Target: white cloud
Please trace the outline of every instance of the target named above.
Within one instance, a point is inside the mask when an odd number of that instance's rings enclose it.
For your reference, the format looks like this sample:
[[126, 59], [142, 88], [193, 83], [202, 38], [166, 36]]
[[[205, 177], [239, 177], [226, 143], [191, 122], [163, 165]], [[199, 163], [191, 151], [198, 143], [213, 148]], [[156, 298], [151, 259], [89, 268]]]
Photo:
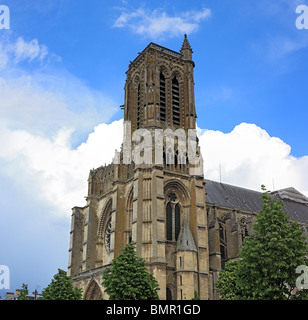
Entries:
[[[71, 208], [76, 205], [82, 206], [85, 205], [84, 197], [87, 195], [87, 181], [89, 170], [111, 162], [114, 154], [115, 148], [120, 148], [122, 137], [122, 120], [108, 124], [101, 124], [94, 128], [94, 130], [88, 137], [87, 141], [74, 149], [70, 147], [71, 130], [64, 129], [60, 129], [53, 138], [42, 137], [35, 135], [23, 130], [12, 130], [7, 128], [1, 127], [0, 132], [0, 160], [7, 165], [6, 169], [11, 179], [20, 185], [24, 182], [23, 186], [27, 191], [30, 187], [34, 194], [52, 207], [53, 211], [56, 216], [69, 216], [71, 213]], [[30, 180], [32, 185], [28, 185]]]
[[[14, 42], [8, 38], [1, 37], [0, 42], [0, 70], [9, 67], [16, 65], [23, 61], [30, 62], [36, 60], [42, 62], [48, 55], [48, 48], [44, 45], [40, 45], [37, 39], [33, 39], [27, 42], [21, 37], [17, 38]], [[49, 56], [55, 58], [54, 54]], [[56, 56], [58, 60], [61, 57]]]
[[205, 178], [219, 181], [221, 172], [222, 182], [233, 184], [243, 187], [261, 191], [261, 185], [264, 184], [270, 190], [276, 189], [276, 190], [292, 186], [307, 196], [308, 194], [308, 156], [298, 158], [291, 156], [291, 147], [278, 138], [269, 136], [268, 132], [253, 124], [242, 123], [234, 128], [231, 133], [225, 133], [218, 131], [207, 130], [200, 135], [200, 143], [204, 161]]
[[[105, 132], [106, 136], [98, 134], [103, 126], [98, 123], [107, 122], [116, 110], [115, 102], [103, 93], [90, 87], [64, 69], [50, 63], [48, 49], [43, 45], [39, 45], [37, 40], [26, 42], [20, 37], [16, 41], [0, 38], [0, 67], [1, 71], [0, 80], [0, 175], [4, 176], [25, 191], [32, 190], [33, 197], [49, 205], [56, 216], [69, 215], [71, 207], [83, 203], [87, 190], [86, 182], [89, 169], [111, 161], [110, 152], [106, 153], [106, 149], [111, 142], [110, 136], [115, 136], [116, 123], [110, 124]], [[32, 64], [30, 73], [21, 62], [29, 65], [34, 59], [45, 65], [43, 73]], [[93, 135], [101, 137], [99, 141], [94, 140]], [[88, 135], [88, 141], [84, 144], [80, 144]], [[94, 133], [89, 134], [95, 126]], [[111, 140], [116, 144], [116, 139]]]
[[210, 17], [211, 13], [210, 9], [204, 8], [199, 11], [188, 11], [180, 13], [179, 15], [171, 16], [167, 13], [165, 11], [156, 9], [152, 11], [141, 8], [131, 12], [123, 11], [121, 14], [116, 20], [113, 27], [120, 28], [129, 27], [134, 33], [155, 39], [160, 39], [163, 37], [170, 37], [182, 35], [185, 33], [189, 34], [197, 30], [201, 21]]
[[[66, 128], [74, 132], [73, 140], [83, 137], [99, 123], [108, 121], [117, 109], [114, 101], [102, 92], [92, 88], [64, 69], [61, 64], [61, 58], [54, 54], [48, 52], [46, 45], [40, 45], [36, 39], [27, 42], [21, 37], [15, 40], [8, 37], [0, 37], [0, 68], [1, 72], [0, 79], [0, 125], [27, 131], [30, 133], [48, 136], [56, 134], [59, 129]], [[39, 67], [44, 66], [43, 71], [34, 64], [30, 64], [35, 61], [40, 62]], [[22, 62], [31, 67], [32, 71], [26, 71]]]
[[47, 135], [54, 134], [61, 128], [65, 127], [76, 131], [76, 135], [92, 130], [93, 126], [103, 121], [108, 121], [111, 116], [116, 110], [115, 102], [103, 93], [90, 88], [72, 75], [59, 73], [45, 75], [40, 73], [24, 74], [2, 78], [0, 76], [0, 121], [11, 127], [27, 130], [33, 133], [37, 133]]
[[[57, 71], [44, 75], [38, 72], [27, 73], [16, 66], [17, 60], [28, 62], [45, 59], [49, 55], [48, 50], [34, 41], [26, 42], [20, 38], [12, 44], [10, 49], [1, 50], [4, 46], [0, 40], [0, 53], [3, 57], [2, 66], [2, 75], [0, 79], [0, 159], [1, 163], [0, 172], [25, 190], [33, 189], [33, 195], [49, 205], [53, 210], [55, 216], [69, 216], [71, 207], [85, 205], [84, 198], [87, 194], [87, 181], [89, 170], [111, 162], [115, 148], [119, 149], [122, 139], [122, 120], [105, 125], [115, 108], [113, 101], [101, 93], [90, 88], [70, 74]], [[218, 131], [200, 130], [200, 143], [204, 160], [205, 178], [219, 180], [219, 167], [221, 167], [222, 181], [228, 183], [259, 190], [262, 183], [272, 190], [273, 180], [276, 189], [292, 186], [308, 196], [308, 156], [296, 158], [291, 155], [291, 148], [280, 139], [268, 136], [267, 132], [255, 125], [242, 123], [229, 133], [223, 133]], [[176, 18], [196, 25], [210, 14], [204, 10], [199, 12], [187, 12], [180, 17], [170, 17], [165, 13], [156, 11], [145, 33], [157, 28], [158, 32], [164, 33], [168, 24], [174, 23]], [[123, 16], [117, 23], [121, 26], [133, 23], [136, 17], [143, 23], [145, 11], [140, 11]], [[88, 132], [94, 128], [85, 141], [73, 147], [71, 142], [76, 131]], [[141, 23], [137, 23], [135, 28], [147, 27]], [[232, 93], [227, 90], [226, 96]]]
[[47, 47], [44, 45], [39, 45], [37, 39], [34, 39], [28, 42], [26, 42], [23, 38], [19, 37], [13, 47], [14, 48], [14, 52], [16, 59], [17, 62], [24, 60], [27, 60], [31, 62], [31, 61], [35, 59], [42, 60], [45, 58], [48, 53]]
[[[122, 140], [123, 121], [119, 120], [107, 125], [103, 123], [95, 127], [93, 132], [89, 135], [87, 141], [74, 148], [70, 146], [71, 131], [66, 129], [59, 130], [53, 138], [39, 137], [23, 130], [0, 129], [0, 159], [10, 166], [11, 179], [20, 184], [24, 183], [25, 190], [31, 188], [35, 195], [52, 206], [56, 216], [70, 216], [72, 206], [85, 206], [84, 198], [87, 194], [87, 180], [90, 169], [111, 163], [115, 149], [119, 150]], [[220, 181], [219, 167], [221, 167], [222, 182], [260, 191], [261, 184], [265, 184], [268, 189], [273, 190], [273, 180], [276, 190], [291, 186], [308, 196], [308, 156], [297, 158], [290, 155], [291, 147], [278, 138], [270, 137], [266, 131], [253, 124], [242, 123], [234, 128], [230, 133], [208, 130], [199, 130], [200, 134], [199, 139], [204, 161], [205, 178]]]

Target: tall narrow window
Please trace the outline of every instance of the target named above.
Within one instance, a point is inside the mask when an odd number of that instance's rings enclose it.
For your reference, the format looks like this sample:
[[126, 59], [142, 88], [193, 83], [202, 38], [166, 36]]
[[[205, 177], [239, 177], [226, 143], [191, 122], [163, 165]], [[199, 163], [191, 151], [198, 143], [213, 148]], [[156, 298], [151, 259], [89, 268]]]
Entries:
[[177, 125], [181, 124], [180, 123], [180, 108], [179, 89], [179, 84], [175, 76], [172, 81], [172, 105], [173, 119], [173, 123]]
[[244, 227], [242, 227], [241, 235], [242, 239], [242, 243], [246, 242], [245, 241], [245, 237], [249, 235], [248, 232], [246, 224]]
[[223, 269], [225, 268], [225, 264], [228, 260], [227, 243], [226, 229], [224, 224], [223, 223], [219, 223], [219, 228], [220, 244], [221, 262], [221, 268]]
[[162, 72], [160, 74], [160, 119], [161, 121], [165, 121], [166, 119], [166, 105], [165, 88], [165, 78]]
[[105, 234], [105, 245], [108, 252], [111, 250], [111, 229], [112, 231], [111, 225], [112, 227], [111, 220], [111, 216], [110, 216], [106, 225]]
[[175, 240], [177, 240], [179, 235], [180, 229], [180, 205], [177, 203], [175, 206]]
[[166, 206], [166, 230], [167, 240], [172, 241], [177, 241], [180, 232], [181, 224], [181, 208], [176, 195], [174, 193], [170, 193], [168, 197], [169, 201]]
[[139, 129], [140, 125], [140, 84], [138, 85], [137, 94], [137, 129]]
[[173, 241], [172, 240], [172, 208], [170, 203], [168, 203], [166, 207], [166, 216], [167, 232], [167, 240]]
[[184, 257], [182, 256], [180, 256], [180, 268], [183, 269], [184, 269]]

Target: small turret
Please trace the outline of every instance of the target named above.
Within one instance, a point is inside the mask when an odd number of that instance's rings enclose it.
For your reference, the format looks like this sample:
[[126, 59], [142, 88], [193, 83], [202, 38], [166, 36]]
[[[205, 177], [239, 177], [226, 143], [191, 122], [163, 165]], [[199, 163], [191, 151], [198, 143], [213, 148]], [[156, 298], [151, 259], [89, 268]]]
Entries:
[[180, 300], [192, 299], [194, 296], [194, 291], [198, 286], [198, 273], [197, 268], [198, 262], [197, 253], [197, 249], [188, 223], [186, 217], [184, 217], [182, 226], [179, 235], [176, 246], [176, 264], [177, 286], [177, 299]]
[[186, 218], [184, 218], [183, 221], [182, 227], [179, 234], [178, 241], [177, 239], [176, 251], [193, 251], [197, 252], [196, 246], [194, 240], [189, 226]]

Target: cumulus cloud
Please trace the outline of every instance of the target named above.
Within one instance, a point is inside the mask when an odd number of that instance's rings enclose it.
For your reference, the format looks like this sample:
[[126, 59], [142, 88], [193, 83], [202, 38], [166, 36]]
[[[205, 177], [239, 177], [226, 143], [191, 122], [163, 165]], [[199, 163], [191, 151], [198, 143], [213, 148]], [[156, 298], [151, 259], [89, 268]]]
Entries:
[[[37, 190], [37, 194], [54, 208], [55, 215], [69, 217], [72, 206], [85, 206], [84, 198], [87, 194], [87, 180], [90, 169], [111, 163], [115, 149], [120, 149], [123, 133], [123, 121], [119, 120], [108, 124], [103, 123], [95, 127], [86, 141], [75, 148], [71, 147], [69, 142], [72, 132], [61, 128], [53, 138], [47, 138], [39, 137], [22, 130], [12, 130], [1, 127], [0, 132], [0, 160], [10, 163], [13, 180], [26, 181], [24, 188], [29, 188], [28, 182], [30, 178], [32, 182], [31, 189]], [[268, 132], [253, 124], [242, 123], [234, 128], [233, 132], [227, 133], [210, 130], [199, 130], [199, 139], [204, 161], [204, 168], [205, 178], [220, 181], [220, 168], [222, 182], [260, 191], [261, 184], [265, 184], [269, 190], [273, 190], [273, 181], [276, 190], [292, 186], [307, 196], [308, 192], [308, 155], [298, 159], [291, 155], [291, 147], [278, 138], [269, 136]]]
[[[58, 65], [50, 65], [48, 58], [50, 54], [47, 47], [39, 44], [37, 40], [26, 41], [20, 37], [16, 40], [0, 38], [0, 150], [0, 176], [5, 176], [7, 180], [18, 185], [19, 190], [23, 189], [26, 193], [30, 188], [42, 203], [48, 204], [56, 216], [67, 215], [73, 205], [81, 204], [86, 194], [86, 182], [89, 169], [102, 164], [111, 160], [111, 153], [105, 153], [111, 140], [106, 137], [114, 136], [115, 124], [110, 124], [105, 132], [106, 136], [98, 135], [104, 125], [100, 122], [108, 122], [116, 109], [115, 102], [104, 93], [90, 87]], [[23, 61], [27, 66], [36, 60], [44, 64], [44, 73], [32, 63], [30, 72], [24, 66]], [[95, 135], [101, 137], [99, 142], [94, 139]]]
[[165, 37], [170, 37], [182, 35], [185, 33], [192, 33], [198, 30], [200, 22], [211, 17], [211, 10], [207, 8], [204, 8], [198, 11], [187, 11], [173, 16], [169, 15], [166, 11], [155, 9], [152, 11], [146, 9], [140, 8], [131, 12], [124, 10], [114, 23], [114, 27], [119, 28], [128, 28], [137, 34], [154, 39]]
[[[87, 181], [89, 170], [111, 162], [114, 155], [115, 148], [120, 148], [122, 137], [122, 120], [115, 121], [110, 124], [101, 124], [95, 127], [93, 132], [89, 135], [87, 141], [81, 144], [76, 148], [71, 148], [69, 141], [72, 133], [71, 130], [61, 128], [53, 138], [41, 137], [30, 133], [24, 130], [12, 130], [7, 128], [1, 127], [0, 132], [0, 160], [7, 164], [6, 169], [9, 169], [10, 178], [20, 185], [23, 180], [25, 182], [24, 189], [31, 188], [35, 194], [43, 200], [48, 202], [56, 216], [67, 216], [71, 214], [70, 209], [76, 205], [85, 205], [84, 198], [87, 194]], [[31, 181], [31, 186], [27, 184]]]
[[291, 156], [291, 147], [280, 139], [276, 137], [272, 137], [264, 130], [254, 124], [241, 123], [237, 126], [229, 133], [225, 133], [218, 131], [206, 130], [199, 136], [204, 162], [205, 177], [214, 180], [219, 181], [221, 176], [222, 182], [233, 184], [243, 187], [260, 191], [260, 187], [263, 183], [270, 190], [276, 190], [292, 186], [307, 196], [308, 194], [308, 156], [298, 158]]

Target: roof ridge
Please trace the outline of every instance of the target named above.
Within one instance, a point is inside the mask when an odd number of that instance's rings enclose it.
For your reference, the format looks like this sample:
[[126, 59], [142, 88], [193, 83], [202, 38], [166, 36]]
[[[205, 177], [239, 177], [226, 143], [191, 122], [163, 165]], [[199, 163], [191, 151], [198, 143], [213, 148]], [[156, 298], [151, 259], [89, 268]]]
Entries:
[[263, 193], [261, 191], [257, 191], [252, 189], [250, 189], [243, 187], [238, 186], [229, 184], [228, 183], [224, 183], [208, 179], [205, 179], [206, 183], [207, 181], [222, 185], [223, 186], [228, 186], [233, 187], [244, 190], [254, 192], [261, 194]]

